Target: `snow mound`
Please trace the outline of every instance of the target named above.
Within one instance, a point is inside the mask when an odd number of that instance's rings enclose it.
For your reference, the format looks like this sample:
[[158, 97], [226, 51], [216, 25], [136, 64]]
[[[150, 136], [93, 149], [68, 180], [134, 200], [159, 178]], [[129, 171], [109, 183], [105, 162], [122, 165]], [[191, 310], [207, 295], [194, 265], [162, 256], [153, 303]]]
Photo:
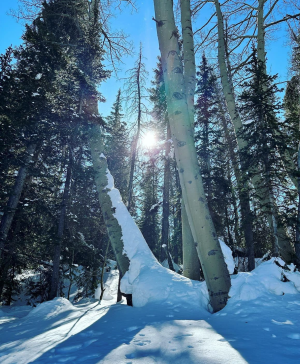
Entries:
[[[205, 282], [202, 283], [190, 280], [171, 271], [163, 267], [156, 259], [149, 248], [145, 240], [128, 211], [122, 200], [121, 196], [118, 190], [114, 188], [114, 183], [113, 178], [107, 169], [108, 186], [107, 184], [108, 194], [115, 210], [114, 216], [118, 221], [122, 229], [122, 238], [124, 245], [124, 252], [128, 257], [130, 261], [129, 269], [121, 280], [121, 291], [128, 294], [132, 294], [133, 304], [136, 307], [141, 307], [151, 302], [177, 304], [178, 302], [208, 309], [208, 295]], [[285, 264], [280, 258], [274, 258], [263, 263], [251, 272], [241, 273], [237, 275], [232, 275], [232, 286], [229, 294], [231, 302], [253, 300], [259, 297], [270, 295], [299, 294], [300, 290], [300, 273], [283, 270]], [[230, 273], [233, 273], [235, 266], [231, 250], [223, 241], [220, 241], [223, 254]]]
[[[231, 297], [230, 301], [247, 301], [256, 299], [263, 296], [272, 294], [274, 295], [299, 294], [300, 290], [300, 272], [289, 272], [285, 270], [280, 266], [283, 261], [273, 257], [271, 260], [264, 262], [251, 272], [241, 272], [234, 276], [232, 276], [232, 286], [229, 295]], [[284, 281], [286, 277], [290, 281]]]
[[232, 251], [220, 238], [219, 240], [219, 244], [220, 242], [222, 252], [229, 272], [229, 274], [233, 274], [235, 268], [235, 264], [234, 259], [232, 255]]
[[114, 186], [114, 181], [112, 176], [107, 169], [108, 185], [105, 187], [109, 190], [108, 194], [112, 200], [112, 205], [115, 209], [114, 216], [118, 221], [122, 229], [122, 238], [124, 245], [124, 252], [128, 257], [130, 261], [129, 269], [121, 280], [121, 292], [128, 294], [132, 294], [133, 304], [136, 308], [144, 306], [148, 303], [153, 302], [176, 304], [180, 297], [180, 301], [190, 305], [201, 306], [206, 309], [208, 304], [208, 293], [205, 284], [198, 282], [192, 281], [173, 272], [161, 266], [152, 253], [147, 244], [142, 234], [136, 225], [123, 202], [120, 193]]
[[69, 300], [66, 299], [61, 297], [56, 297], [58, 298], [55, 298], [51, 301], [44, 302], [40, 304], [35, 308], [31, 310], [27, 317], [28, 318], [34, 317], [36, 319], [40, 318], [45, 319], [50, 319], [55, 317], [64, 312], [68, 311], [72, 311], [76, 310], [76, 309]]

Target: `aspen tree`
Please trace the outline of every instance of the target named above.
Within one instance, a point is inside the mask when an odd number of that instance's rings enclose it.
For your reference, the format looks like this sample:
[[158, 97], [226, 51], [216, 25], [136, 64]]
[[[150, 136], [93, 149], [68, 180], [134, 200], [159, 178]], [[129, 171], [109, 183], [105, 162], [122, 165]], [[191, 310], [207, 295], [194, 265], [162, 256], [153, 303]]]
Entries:
[[226, 304], [230, 287], [230, 278], [209, 212], [203, 187], [201, 175], [199, 169], [193, 135], [193, 128], [191, 128], [189, 108], [188, 107], [182, 63], [180, 57], [178, 39], [178, 32], [175, 25], [172, 0], [154, 0], [155, 18], [160, 49], [165, 83], [168, 112], [177, 165], [179, 170], [180, 182], [189, 223], [206, 281], [209, 293], [210, 303], [214, 312], [218, 311], [223, 308]]
[[[242, 121], [238, 111], [234, 95], [234, 91], [227, 65], [225, 43], [225, 37], [223, 17], [219, 0], [214, 0], [215, 7], [216, 9], [218, 33], [218, 59], [223, 91], [228, 111], [234, 127], [237, 138], [237, 143], [240, 151], [247, 146], [247, 142], [242, 138], [240, 136], [242, 125]], [[272, 206], [271, 213], [267, 213], [267, 217], [268, 223], [272, 230], [274, 238], [278, 243], [279, 252], [285, 261], [289, 262], [292, 260], [293, 252], [290, 242], [284, 227], [278, 226], [276, 212], [274, 197], [270, 194], [266, 195], [259, 195], [260, 186], [262, 177], [258, 175], [253, 177], [252, 182], [257, 193], [262, 202], [261, 206]], [[265, 59], [264, 30], [261, 23], [260, 40], [258, 43], [259, 53], [261, 58]], [[263, 21], [263, 12], [262, 10], [258, 19], [260, 23]]]
[[[194, 99], [196, 80], [195, 76], [196, 74], [193, 32], [192, 27], [191, 16], [190, 1], [183, 0], [185, 1], [180, 1], [181, 13], [182, 38], [183, 42], [183, 53], [184, 75], [184, 79], [189, 115], [191, 131], [194, 127]], [[182, 221], [182, 238], [183, 260], [183, 275], [190, 279], [199, 280], [200, 278], [200, 264], [197, 253], [192, 234], [185, 209], [184, 201], [182, 201], [182, 215], [181, 213]]]

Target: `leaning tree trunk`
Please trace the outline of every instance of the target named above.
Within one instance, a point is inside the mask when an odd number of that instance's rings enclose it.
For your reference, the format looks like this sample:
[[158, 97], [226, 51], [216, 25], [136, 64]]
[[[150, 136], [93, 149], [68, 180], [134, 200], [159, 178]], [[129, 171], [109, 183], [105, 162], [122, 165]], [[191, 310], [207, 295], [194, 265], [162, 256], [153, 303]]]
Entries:
[[30, 143], [26, 150], [24, 161], [24, 165], [20, 169], [17, 176], [12, 192], [9, 199], [3, 216], [1, 221], [0, 228], [0, 257], [1, 259], [3, 249], [6, 242], [8, 233], [12, 223], [23, 188], [24, 184], [28, 171], [29, 164], [32, 162], [34, 153], [37, 147], [36, 143]]
[[183, 276], [184, 276], [190, 279], [196, 280], [200, 281], [200, 264], [196, 248], [192, 234], [189, 225], [186, 211], [182, 203], [181, 214], [182, 228], [183, 250]]
[[108, 168], [107, 161], [103, 153], [104, 149], [102, 141], [100, 126], [93, 124], [90, 126], [89, 137], [89, 141], [95, 177], [94, 178], [98, 193], [98, 196], [104, 220], [112, 248], [116, 258], [121, 278], [127, 272], [129, 265], [129, 260], [123, 252], [124, 246], [122, 239], [122, 231], [117, 219], [114, 216], [114, 210], [111, 199], [107, 192], [108, 192], [107, 188], [108, 182], [107, 174]]
[[223, 308], [226, 304], [230, 287], [230, 278], [208, 208], [203, 187], [202, 179], [198, 164], [193, 134], [193, 128], [191, 128], [190, 117], [187, 100], [178, 40], [177, 30], [175, 25], [172, 0], [154, 0], [157, 31], [161, 55], [166, 92], [167, 106], [175, 152], [176, 161], [179, 170], [180, 182], [189, 223], [195, 243], [209, 292], [210, 303], [214, 312], [218, 311]]
[[[239, 164], [237, 155], [234, 147], [232, 138], [229, 132], [226, 118], [225, 118], [223, 110], [221, 108], [221, 122], [224, 133], [228, 146], [230, 158], [232, 162], [235, 177], [237, 181], [237, 189], [240, 202], [242, 222], [242, 226], [247, 250], [248, 264], [248, 270], [251, 271], [255, 268], [254, 245], [253, 240], [253, 232], [252, 215], [250, 205], [250, 201], [247, 181], [243, 176]], [[236, 139], [233, 140], [236, 141]]]
[[51, 283], [51, 288], [49, 294], [49, 300], [59, 296], [58, 288], [59, 286], [59, 271], [61, 250], [61, 246], [63, 238], [65, 223], [66, 214], [69, 197], [70, 186], [71, 182], [72, 166], [72, 152], [69, 146], [69, 160], [67, 168], [66, 178], [64, 188], [61, 205], [60, 212], [56, 242], [54, 250], [53, 261], [53, 265]]
[[[184, 75], [184, 81], [189, 115], [190, 127], [194, 132], [194, 98], [196, 82], [196, 73], [194, 47], [194, 43], [191, 17], [190, 0], [180, 0], [181, 14], [182, 35], [183, 43], [183, 53]], [[182, 235], [183, 265], [183, 275], [188, 278], [196, 280], [200, 280], [200, 264], [195, 244], [186, 213], [184, 202], [182, 201], [181, 207]]]

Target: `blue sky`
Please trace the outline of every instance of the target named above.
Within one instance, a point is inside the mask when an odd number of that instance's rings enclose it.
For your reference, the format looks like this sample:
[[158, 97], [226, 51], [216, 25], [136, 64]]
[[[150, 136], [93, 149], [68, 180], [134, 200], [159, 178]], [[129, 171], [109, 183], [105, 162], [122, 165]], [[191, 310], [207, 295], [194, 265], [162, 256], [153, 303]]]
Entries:
[[[149, 86], [151, 78], [153, 80], [153, 70], [156, 66], [159, 51], [155, 23], [152, 19], [154, 15], [153, 0], [147, 0], [141, 1], [137, 1], [138, 7], [138, 12], [132, 12], [127, 6], [122, 13], [118, 14], [112, 22], [113, 29], [123, 29], [124, 32], [129, 35], [134, 44], [135, 51], [138, 51], [140, 42], [142, 42], [146, 61], [146, 66], [149, 73]], [[21, 44], [21, 36], [24, 29], [24, 26], [11, 16], [7, 15], [8, 9], [17, 9], [18, 5], [18, 0], [0, 0], [0, 53], [3, 53], [7, 47], [11, 45], [15, 46]], [[287, 80], [288, 76], [288, 61], [290, 50], [285, 44], [287, 40], [287, 36], [283, 28], [275, 34], [277, 39], [267, 44], [268, 68], [272, 74], [279, 73], [279, 81]], [[104, 116], [108, 114], [115, 99], [118, 90], [123, 84], [123, 79], [125, 76], [125, 71], [133, 67], [136, 56], [131, 57], [127, 57], [122, 60], [124, 63], [120, 65], [120, 71], [117, 78], [113, 73], [111, 78], [101, 85], [101, 92], [105, 97], [107, 101], [100, 105], [100, 113]], [[204, 11], [203, 17], [207, 16]]]

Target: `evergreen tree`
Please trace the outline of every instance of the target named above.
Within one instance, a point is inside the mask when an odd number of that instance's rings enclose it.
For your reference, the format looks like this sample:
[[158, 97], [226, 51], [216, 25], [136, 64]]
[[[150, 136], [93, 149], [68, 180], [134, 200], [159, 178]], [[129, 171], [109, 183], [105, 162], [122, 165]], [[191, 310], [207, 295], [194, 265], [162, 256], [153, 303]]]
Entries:
[[160, 253], [159, 244], [159, 235], [158, 212], [158, 195], [157, 191], [158, 183], [158, 172], [155, 158], [151, 158], [146, 165], [146, 171], [143, 180], [141, 184], [142, 194], [142, 201], [141, 216], [139, 224], [140, 229], [148, 245], [156, 257], [159, 258]]
[[282, 182], [284, 178], [283, 170], [279, 155], [284, 155], [284, 151], [286, 144], [277, 115], [283, 107], [278, 100], [277, 95], [279, 89], [274, 83], [276, 76], [270, 76], [265, 73], [265, 66], [258, 59], [254, 50], [248, 71], [250, 76], [250, 81], [245, 82], [243, 91], [240, 97], [241, 107], [241, 111], [246, 121], [243, 126], [241, 137], [248, 142], [248, 146], [242, 152], [243, 162], [248, 171], [250, 177], [254, 179], [257, 175], [262, 176], [261, 182], [255, 191], [260, 212], [266, 211], [273, 223], [269, 227], [271, 231], [272, 247], [274, 256], [280, 254], [278, 243], [278, 214], [275, 197], [282, 193], [284, 186]]
[[106, 119], [106, 127], [107, 133], [106, 137], [105, 154], [107, 158], [108, 166], [114, 178], [115, 185], [119, 190], [125, 202], [127, 197], [128, 175], [128, 160], [129, 156], [128, 147], [128, 134], [126, 124], [123, 120], [121, 97], [121, 90], [119, 90], [117, 96], [115, 103], [113, 104], [111, 113]]
[[298, 31], [298, 35], [291, 30], [292, 39], [295, 45], [293, 49], [292, 58], [292, 70], [294, 74], [292, 78], [287, 85], [284, 101], [285, 113], [286, 118], [285, 127], [285, 132], [289, 141], [286, 152], [292, 161], [290, 168], [291, 169], [290, 174], [295, 176], [298, 196], [298, 201], [297, 214], [295, 209], [290, 213], [289, 219], [295, 227], [295, 244], [296, 262], [299, 267], [300, 263], [300, 145], [299, 141], [300, 135], [300, 74], [300, 37]]
[[227, 163], [228, 157], [225, 140], [222, 136], [222, 128], [220, 124], [220, 113], [218, 105], [218, 99], [217, 78], [203, 53], [201, 65], [199, 67], [197, 87], [196, 91], [197, 97], [195, 108], [196, 115], [195, 128], [195, 137], [196, 147], [202, 175], [204, 188], [207, 198], [209, 208], [218, 236], [226, 236], [226, 218], [227, 210], [230, 205], [229, 194], [229, 183], [227, 179], [227, 173], [224, 167]]

